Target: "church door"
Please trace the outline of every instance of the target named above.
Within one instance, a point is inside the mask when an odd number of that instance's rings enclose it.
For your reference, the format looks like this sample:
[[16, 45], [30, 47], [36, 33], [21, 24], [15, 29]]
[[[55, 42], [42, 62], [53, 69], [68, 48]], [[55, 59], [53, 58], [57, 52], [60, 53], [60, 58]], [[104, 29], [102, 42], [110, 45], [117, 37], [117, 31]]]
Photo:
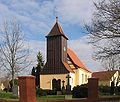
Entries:
[[57, 91], [61, 91], [61, 80], [59, 78], [57, 81]]
[[57, 81], [58, 80], [54, 79], [52, 81], [52, 90], [57, 90]]
[[61, 91], [61, 80], [59, 78], [58, 80], [54, 79], [52, 81], [52, 90]]

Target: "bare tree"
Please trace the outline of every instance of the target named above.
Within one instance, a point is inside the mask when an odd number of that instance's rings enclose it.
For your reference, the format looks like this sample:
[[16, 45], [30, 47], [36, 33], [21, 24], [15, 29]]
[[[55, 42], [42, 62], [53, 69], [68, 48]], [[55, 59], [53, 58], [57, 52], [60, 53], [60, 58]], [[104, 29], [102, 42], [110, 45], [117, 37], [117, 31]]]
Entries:
[[0, 31], [1, 31], [2, 38], [0, 42], [0, 64], [1, 68], [5, 68], [6, 71], [9, 71], [10, 75], [11, 73], [12, 80], [12, 84], [14, 87], [14, 80], [16, 75], [30, 64], [30, 62], [28, 60], [29, 51], [24, 45], [24, 40], [23, 42], [24, 36], [22, 32], [21, 33], [20, 25], [15, 21], [17, 20], [13, 20], [11, 21], [6, 21], [4, 22], [2, 27]]
[[93, 16], [92, 23], [91, 25], [86, 25], [86, 28], [87, 30], [90, 34], [90, 43], [92, 43], [96, 48], [95, 54], [94, 54], [96, 59], [102, 59], [110, 57], [114, 55], [120, 54], [120, 0], [104, 0], [98, 3], [95, 3], [96, 11]]
[[98, 2], [100, 3], [95, 3], [96, 11], [93, 15], [93, 17], [91, 25], [86, 25], [86, 28], [87, 30], [90, 34], [89, 39], [90, 37], [90, 42], [96, 49], [94, 53], [94, 58], [98, 60], [106, 60], [108, 58], [109, 60], [112, 56], [116, 56], [116, 55], [120, 56], [120, 0], [104, 0], [102, 1]]
[[[101, 61], [105, 66], [107, 70], [120, 70], [120, 0], [103, 0], [96, 3], [94, 3], [96, 8], [96, 10], [93, 15], [92, 23], [89, 25], [85, 25], [86, 28], [89, 33], [90, 42], [95, 48], [94, 54], [93, 55], [94, 59]], [[118, 77], [118, 82], [120, 82], [120, 73]]]

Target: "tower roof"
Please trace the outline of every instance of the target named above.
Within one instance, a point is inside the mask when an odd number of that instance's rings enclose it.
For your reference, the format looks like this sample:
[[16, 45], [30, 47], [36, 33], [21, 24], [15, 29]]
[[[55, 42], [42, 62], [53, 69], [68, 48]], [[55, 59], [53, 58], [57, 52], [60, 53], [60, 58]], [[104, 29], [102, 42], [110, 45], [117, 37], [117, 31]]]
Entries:
[[59, 25], [58, 21], [58, 17], [56, 17], [56, 22], [49, 33], [48, 33], [47, 37], [54, 36], [64, 36], [68, 41], [68, 39], [65, 35], [63, 31], [61, 26]]

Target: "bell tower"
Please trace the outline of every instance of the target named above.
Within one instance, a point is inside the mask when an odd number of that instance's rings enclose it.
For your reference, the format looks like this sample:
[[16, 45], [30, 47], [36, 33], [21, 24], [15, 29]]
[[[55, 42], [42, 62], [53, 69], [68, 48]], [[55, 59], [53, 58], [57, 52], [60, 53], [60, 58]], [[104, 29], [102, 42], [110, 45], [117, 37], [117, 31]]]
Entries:
[[43, 73], [45, 69], [46, 71], [46, 73], [56, 74], [59, 73], [68, 73], [68, 72], [63, 63], [66, 62], [67, 62], [67, 42], [68, 38], [65, 35], [61, 27], [58, 22], [58, 17], [56, 17], [56, 21], [54, 25], [51, 30], [46, 37], [47, 39], [47, 61], [44, 67], [43, 71]]
[[68, 38], [65, 36], [61, 27], [58, 22], [58, 17], [56, 17], [56, 23], [55, 24], [47, 36], [46, 35], [47, 41], [47, 62], [51, 61], [51, 64], [52, 62], [54, 66], [55, 63], [56, 61], [56, 64], [61, 61], [66, 62], [67, 60], [67, 42]]

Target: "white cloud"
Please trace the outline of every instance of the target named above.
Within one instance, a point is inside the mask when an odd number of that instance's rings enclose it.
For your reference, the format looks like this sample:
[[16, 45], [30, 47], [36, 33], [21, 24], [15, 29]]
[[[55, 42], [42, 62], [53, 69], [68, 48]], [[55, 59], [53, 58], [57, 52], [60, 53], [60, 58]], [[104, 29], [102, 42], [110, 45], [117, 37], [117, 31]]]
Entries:
[[64, 21], [68, 21], [66, 22], [71, 23], [76, 24], [76, 23], [80, 25], [86, 22], [87, 22], [87, 23], [91, 21], [92, 15], [93, 11], [94, 13], [94, 8], [93, 1], [91, 0], [60, 0], [60, 1], [57, 6], [59, 7], [57, 9], [58, 15], [61, 15]]
[[94, 12], [93, 1], [94, 0], [46, 0], [42, 1], [30, 0], [10, 0], [6, 1], [2, 0], [0, 2], [0, 23], [3, 19], [4, 18], [11, 18], [16, 17], [21, 23], [23, 27], [27, 29], [28, 33], [41, 34], [46, 34], [46, 30], [48, 32], [50, 28], [51, 24], [53, 24], [53, 20], [55, 17], [53, 16], [60, 16], [60, 20], [67, 25], [72, 24], [78, 24], [80, 25], [85, 23], [86, 21], [87, 23], [91, 21], [92, 13]]
[[[6, 3], [7, 1], [5, 3], [0, 1], [0, 23], [5, 19], [10, 19], [16, 17], [19, 22], [20, 22], [23, 27], [27, 29], [25, 32], [31, 33], [38, 34], [45, 34], [46, 30], [47, 32], [49, 27], [48, 21], [51, 21], [47, 19], [49, 19], [50, 15], [51, 16], [53, 11], [53, 7], [50, 5], [52, 5], [51, 3], [47, 3], [44, 5], [40, 5], [35, 1], [28, 0], [26, 1], [22, 0], [16, 1], [18, 0], [12, 0], [12, 2]], [[23, 30], [25, 30], [24, 28]]]

